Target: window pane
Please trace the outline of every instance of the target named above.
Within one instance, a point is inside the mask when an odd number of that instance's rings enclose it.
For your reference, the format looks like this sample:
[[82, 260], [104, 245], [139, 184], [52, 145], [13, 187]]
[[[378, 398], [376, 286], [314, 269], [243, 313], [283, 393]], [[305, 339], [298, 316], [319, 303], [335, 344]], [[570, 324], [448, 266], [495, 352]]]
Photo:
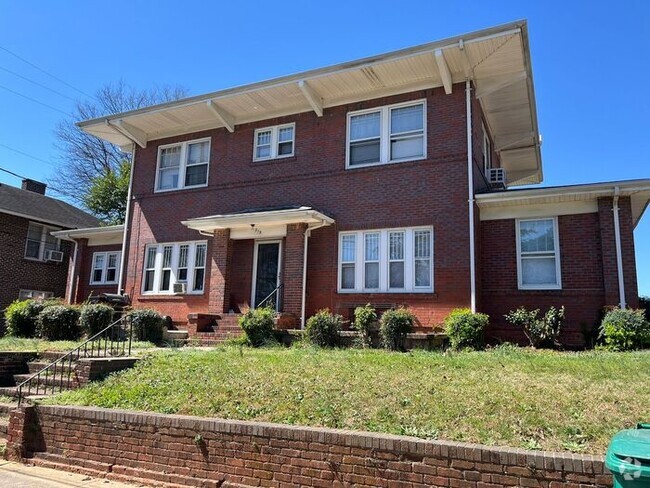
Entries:
[[391, 160], [419, 157], [424, 156], [424, 140], [422, 136], [408, 138], [395, 140], [391, 140]]
[[164, 246], [163, 251], [163, 261], [162, 266], [163, 268], [167, 268], [171, 267], [172, 254], [173, 250], [173, 246]]
[[27, 243], [26, 247], [25, 256], [29, 258], [39, 259], [40, 257], [39, 252], [40, 254], [40, 241], [28, 240]]
[[431, 278], [430, 267], [431, 261], [428, 259], [417, 259], [415, 262], [415, 287], [431, 287]]
[[430, 242], [431, 236], [431, 232], [427, 230], [425, 231], [419, 230], [414, 232], [414, 254], [415, 258], [427, 258], [431, 256], [431, 247]]
[[101, 254], [96, 254], [95, 257], [94, 268], [101, 268], [103, 267], [105, 255]]
[[168, 291], [170, 287], [171, 275], [171, 270], [167, 269], [162, 271], [162, 282], [161, 286], [160, 291]]
[[103, 270], [101, 269], [95, 269], [93, 272], [93, 282], [102, 282], [102, 278]]
[[206, 244], [200, 244], [196, 246], [195, 267], [204, 267], [205, 265], [206, 249]]
[[145, 272], [145, 280], [144, 291], [153, 291], [154, 275], [154, 270], [150, 270]]
[[414, 106], [397, 108], [391, 110], [391, 134], [422, 130], [423, 128], [423, 105], [419, 104]]
[[178, 168], [171, 168], [169, 169], [161, 169], [159, 173], [159, 182], [158, 189], [162, 190], [178, 188], [179, 172]]
[[116, 267], [117, 259], [117, 254], [109, 254], [108, 257], [108, 266], [109, 268]]
[[189, 166], [186, 168], [185, 185], [186, 186], [202, 185], [207, 183], [207, 173], [208, 167], [207, 163], [202, 165]]
[[554, 251], [554, 241], [553, 220], [549, 219], [544, 220], [528, 221], [520, 221], [521, 252], [543, 252]]
[[147, 258], [146, 267], [149, 268], [154, 268], [155, 266], [155, 261], [157, 250], [157, 246], [152, 246], [154, 247], [149, 247], [147, 251]]
[[187, 164], [191, 165], [209, 162], [209, 141], [205, 141], [199, 143], [189, 144], [188, 149]]
[[204, 283], [203, 285], [205, 269], [201, 268], [202, 269], [196, 269], [195, 271], [194, 284], [194, 288], [192, 288], [196, 291], [202, 291], [203, 289]]
[[177, 281], [180, 282], [186, 282], [187, 280], [187, 268], [180, 268], [178, 271]]
[[399, 260], [404, 259], [404, 232], [391, 232], [389, 235], [389, 260]]
[[263, 146], [270, 145], [271, 143], [271, 132], [269, 129], [268, 131], [258, 132], [257, 135], [257, 145], [259, 146]]
[[404, 288], [404, 262], [391, 262], [389, 265], [389, 288]]
[[180, 161], [181, 145], [162, 149], [160, 155], [160, 168], [165, 168], [176, 167], [180, 166]]
[[342, 264], [341, 289], [355, 289], [355, 264]]
[[271, 146], [269, 145], [267, 146], [258, 146], [256, 152], [256, 158], [266, 158], [271, 156]]
[[109, 283], [117, 281], [116, 280], [116, 269], [114, 268], [109, 268], [107, 271], [106, 282], [110, 282]]
[[377, 262], [365, 263], [365, 289], [375, 289], [379, 288], [379, 263]]
[[294, 128], [292, 127], [287, 127], [279, 129], [278, 134], [278, 140], [279, 142], [283, 142], [292, 141], [293, 139], [293, 132]]
[[350, 144], [350, 165], [354, 165], [375, 163], [380, 161], [380, 143], [379, 139], [360, 142], [355, 142]]
[[379, 260], [379, 233], [373, 233], [371, 234], [365, 234], [365, 261], [374, 261]]
[[31, 240], [40, 241], [41, 239], [43, 228], [42, 226], [35, 224], [29, 224], [27, 237]]
[[342, 254], [341, 252], [343, 262], [355, 262], [356, 246], [356, 235], [344, 235], [342, 238]]
[[283, 142], [278, 145], [278, 155], [289, 155], [293, 153], [293, 142]]
[[521, 268], [522, 280], [522, 285], [556, 285], [557, 283], [556, 268], [555, 257], [533, 257], [522, 258]]
[[352, 116], [350, 119], [350, 141], [354, 140], [372, 138], [380, 136], [380, 112], [374, 112], [372, 113], [364, 114]]

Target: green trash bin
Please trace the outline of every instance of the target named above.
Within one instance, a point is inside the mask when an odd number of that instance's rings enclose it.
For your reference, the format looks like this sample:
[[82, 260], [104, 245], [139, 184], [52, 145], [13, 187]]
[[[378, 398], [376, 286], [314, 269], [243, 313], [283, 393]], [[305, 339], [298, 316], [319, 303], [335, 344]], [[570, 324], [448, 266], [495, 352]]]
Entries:
[[637, 429], [629, 429], [621, 431], [613, 437], [608, 448], [605, 461], [606, 466], [612, 473], [614, 477], [614, 487], [650, 488], [650, 423], [637, 425]]

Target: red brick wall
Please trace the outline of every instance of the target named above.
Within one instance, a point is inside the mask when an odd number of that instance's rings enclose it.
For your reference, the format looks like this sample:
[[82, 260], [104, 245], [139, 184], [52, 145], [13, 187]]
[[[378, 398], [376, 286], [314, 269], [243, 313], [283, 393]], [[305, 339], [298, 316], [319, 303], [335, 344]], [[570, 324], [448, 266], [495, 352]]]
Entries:
[[407, 437], [306, 427], [78, 407], [37, 406], [15, 410], [10, 418], [8, 452], [11, 458], [35, 456], [27, 462], [119, 480], [144, 482], [153, 485], [165, 483], [187, 486], [307, 486], [324, 487], [339, 486], [450, 487], [487, 488], [500, 486], [605, 487], [612, 485], [612, 476], [606, 472], [603, 457], [532, 451], [444, 441], [426, 441]]
[[[74, 280], [72, 294], [72, 303], [80, 303], [86, 300], [89, 296], [104, 293], [117, 293], [118, 284], [108, 285], [90, 285], [93, 260], [93, 254], [97, 252], [119, 251], [121, 248], [121, 244], [97, 246], [87, 246], [87, 239], [80, 239], [78, 242], [77, 260], [76, 267], [73, 262], [70, 265], [70, 271], [68, 277], [68, 287], [71, 280]], [[118, 279], [119, 277], [119, 261], [118, 263]], [[76, 271], [72, 272], [74, 266]]]

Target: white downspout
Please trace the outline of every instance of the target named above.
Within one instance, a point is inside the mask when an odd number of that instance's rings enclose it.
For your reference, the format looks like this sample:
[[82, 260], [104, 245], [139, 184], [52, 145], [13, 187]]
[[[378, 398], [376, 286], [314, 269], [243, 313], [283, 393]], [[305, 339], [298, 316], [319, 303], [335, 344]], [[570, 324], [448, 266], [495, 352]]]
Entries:
[[134, 168], [136, 148], [135, 142], [132, 143], [131, 164], [128, 191], [123, 234], [122, 247], [120, 259], [120, 267], [118, 280], [117, 293], [122, 295], [124, 291], [124, 285], [123, 281], [125, 272], [126, 255], [127, 237], [129, 229], [129, 219], [132, 194], [132, 188], [134, 173]]
[[471, 99], [471, 83], [468, 78], [466, 81], [466, 115], [467, 145], [468, 193], [469, 217], [470, 263], [470, 281], [471, 303], [471, 309], [472, 313], [476, 313], [476, 297], [475, 256], [474, 201], [474, 197], [473, 158], [472, 116]]
[[72, 254], [72, 266], [71, 273], [69, 270], [70, 276], [70, 281], [67, 294], [69, 304], [73, 305], [72, 295], [75, 283], [78, 279], [76, 271], [78, 256], [78, 242], [72, 239], [68, 239], [74, 242], [74, 250]]
[[617, 185], [614, 189], [613, 207], [612, 209], [613, 213], [616, 251], [619, 296], [619, 305], [622, 310], [626, 308], [624, 276], [622, 258], [621, 240], [620, 233], [619, 208], [618, 203], [620, 190]]
[[325, 226], [330, 224], [323, 222], [313, 227], [308, 226], [306, 230], [304, 235], [303, 270], [302, 279], [301, 314], [301, 330], [304, 330], [306, 322], [306, 293], [307, 271], [308, 242], [308, 240], [311, 234], [311, 231]]

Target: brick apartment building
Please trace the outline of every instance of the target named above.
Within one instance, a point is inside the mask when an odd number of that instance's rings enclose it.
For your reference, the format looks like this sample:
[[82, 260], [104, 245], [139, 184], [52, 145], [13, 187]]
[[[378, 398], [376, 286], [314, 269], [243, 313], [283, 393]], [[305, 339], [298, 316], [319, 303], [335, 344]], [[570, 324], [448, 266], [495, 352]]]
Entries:
[[514, 23], [347, 63], [79, 123], [84, 130], [133, 153], [133, 166], [119, 289], [132, 297], [135, 306], [156, 308], [180, 326], [199, 334], [204, 326], [195, 320], [199, 313], [218, 330], [231, 316], [265, 301], [274, 303], [288, 325], [299, 328], [312, 313], [325, 307], [349, 317], [354, 307], [368, 302], [380, 308], [406, 305], [413, 310], [423, 331], [437, 326], [452, 309], [462, 306], [489, 313], [492, 319], [490, 334], [499, 339], [519, 339], [505, 328], [503, 314], [520, 305], [531, 307], [566, 306], [567, 324], [561, 340], [573, 346], [584, 343], [583, 330], [594, 325], [605, 305], [637, 306], [637, 290], [633, 232], [650, 198], [650, 179], [557, 187], [514, 189], [542, 182], [542, 158], [526, 22]]

